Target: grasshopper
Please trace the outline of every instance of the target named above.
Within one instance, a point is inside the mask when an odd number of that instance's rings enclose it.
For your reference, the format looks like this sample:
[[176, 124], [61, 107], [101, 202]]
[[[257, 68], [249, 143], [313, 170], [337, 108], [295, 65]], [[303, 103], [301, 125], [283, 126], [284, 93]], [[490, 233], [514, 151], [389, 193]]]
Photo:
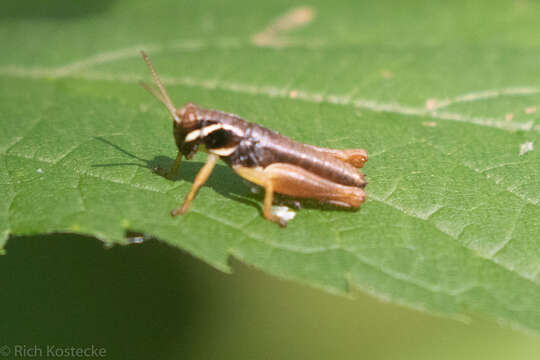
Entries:
[[255, 123], [249, 122], [237, 115], [204, 108], [190, 102], [177, 110], [173, 104], [166, 90], [146, 53], [141, 53], [160, 92], [155, 91], [141, 81], [141, 85], [167, 107], [173, 119], [173, 132], [178, 151], [174, 164], [168, 176], [175, 175], [183, 157], [190, 159], [203, 146], [208, 155], [206, 162], [197, 175], [190, 190], [181, 206], [171, 211], [172, 216], [182, 215], [187, 212], [199, 189], [207, 180], [220, 158], [243, 178], [265, 189], [263, 212], [265, 218], [282, 226], [286, 227], [286, 221], [271, 212], [275, 192], [297, 198], [309, 198], [347, 208], [359, 208], [365, 199], [364, 189], [367, 184], [362, 173], [358, 171], [368, 159], [367, 152], [363, 149], [337, 149], [323, 148], [294, 141], [287, 137]]

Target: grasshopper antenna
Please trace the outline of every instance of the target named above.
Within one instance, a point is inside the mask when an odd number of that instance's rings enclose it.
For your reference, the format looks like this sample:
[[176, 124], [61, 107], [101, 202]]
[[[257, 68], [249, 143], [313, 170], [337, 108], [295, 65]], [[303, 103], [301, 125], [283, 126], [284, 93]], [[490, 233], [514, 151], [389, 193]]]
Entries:
[[165, 100], [160, 93], [155, 91], [155, 89], [150, 86], [150, 85], [143, 81], [140, 81], [139, 84], [148, 92], [165, 105], [166, 105], [166, 101]]
[[153, 79], [160, 91], [160, 93], [154, 92], [148, 85], [143, 82], [140, 83], [144, 88], [164, 104], [170, 112], [175, 122], [180, 123], [182, 122], [176, 113], [176, 109], [173, 104], [168, 94], [152, 64], [148, 55], [143, 51], [141, 51], [141, 54], [152, 74]]

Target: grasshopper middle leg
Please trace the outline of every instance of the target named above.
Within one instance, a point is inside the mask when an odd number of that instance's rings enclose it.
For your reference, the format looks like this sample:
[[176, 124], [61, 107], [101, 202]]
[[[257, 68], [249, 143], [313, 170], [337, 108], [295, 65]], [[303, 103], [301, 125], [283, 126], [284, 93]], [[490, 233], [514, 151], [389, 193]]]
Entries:
[[182, 215], [188, 210], [191, 203], [195, 197], [199, 189], [207, 180], [209, 176], [213, 170], [219, 158], [213, 154], [209, 154], [206, 162], [197, 175], [192, 186], [190, 191], [187, 195], [182, 206], [171, 211], [171, 216]]

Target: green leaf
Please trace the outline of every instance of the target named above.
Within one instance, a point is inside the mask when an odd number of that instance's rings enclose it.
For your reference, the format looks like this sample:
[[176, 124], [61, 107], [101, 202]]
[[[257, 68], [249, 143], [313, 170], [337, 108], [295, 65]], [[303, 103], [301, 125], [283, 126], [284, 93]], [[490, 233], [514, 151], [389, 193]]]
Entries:
[[[66, 232], [88, 233], [108, 243], [126, 243], [126, 232], [146, 233], [184, 250], [226, 272], [230, 255], [268, 272], [340, 294], [350, 294], [357, 288], [388, 300], [460, 319], [474, 312], [535, 332], [540, 332], [540, 164], [538, 151], [540, 90], [538, 62], [540, 39], [536, 34], [540, 5], [528, 2], [400, 2], [317, 1], [299, 9], [282, 0], [262, 4], [248, 1], [222, 2], [135, 1], [89, 2], [75, 6], [69, 1], [53, 0], [43, 6], [10, 0], [2, 16], [0, 75], [0, 199], [0, 245], [11, 235]], [[205, 157], [199, 153], [193, 161], [183, 163], [179, 177], [171, 181], [153, 173], [153, 167], [171, 167], [176, 152], [171, 133], [171, 121], [163, 107], [136, 83], [150, 77], [137, 49], [147, 49], [178, 107], [188, 101], [238, 114], [303, 142], [330, 147], [367, 149], [371, 157], [364, 170], [369, 180], [368, 199], [358, 213], [312, 207], [301, 210], [285, 230], [262, 219], [260, 194], [252, 194], [249, 187], [224, 164], [219, 165], [185, 216], [172, 219], [167, 213], [181, 203]]]

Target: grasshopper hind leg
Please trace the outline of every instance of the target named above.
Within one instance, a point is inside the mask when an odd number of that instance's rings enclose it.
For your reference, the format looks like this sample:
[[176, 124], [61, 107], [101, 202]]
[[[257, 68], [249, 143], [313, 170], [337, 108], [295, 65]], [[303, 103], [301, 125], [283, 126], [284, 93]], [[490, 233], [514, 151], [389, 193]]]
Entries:
[[283, 163], [276, 163], [263, 168], [253, 168], [238, 166], [232, 167], [239, 175], [248, 180], [265, 188], [264, 211], [263, 211], [265, 218], [278, 224], [283, 227], [286, 225], [284, 220], [271, 213], [271, 209], [273, 201], [274, 192], [298, 198], [308, 198], [315, 199], [338, 206], [349, 208], [358, 208], [365, 200], [365, 193], [361, 188], [357, 187], [342, 185], [323, 178], [300, 167], [291, 164]]
[[276, 192], [298, 198], [309, 198], [332, 204], [338, 206], [348, 208], [359, 208], [365, 200], [365, 192], [359, 187], [343, 185], [326, 179], [295, 165], [283, 163], [276, 163], [267, 167], [264, 171], [270, 178]]
[[324, 148], [318, 147], [311, 145], [307, 145], [310, 147], [315, 149], [319, 151], [330, 155], [357, 168], [362, 168], [365, 163], [368, 159], [367, 151], [363, 149], [338, 149]]

